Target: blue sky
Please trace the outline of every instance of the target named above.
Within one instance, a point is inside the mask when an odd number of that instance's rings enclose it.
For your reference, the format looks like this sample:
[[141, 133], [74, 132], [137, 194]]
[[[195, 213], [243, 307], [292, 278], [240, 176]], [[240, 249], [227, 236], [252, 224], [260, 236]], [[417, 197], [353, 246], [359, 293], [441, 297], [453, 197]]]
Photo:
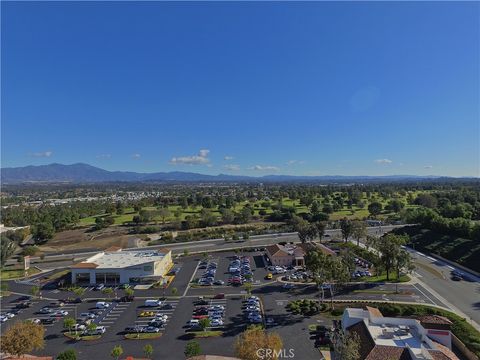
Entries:
[[143, 3], [83, 2], [2, 2], [2, 167], [62, 163], [84, 162], [110, 170], [155, 171], [191, 171], [209, 173], [322, 175], [327, 174], [362, 175], [404, 174], [468, 176], [479, 176], [479, 60], [479, 3], [429, 2], [302, 3], [268, 2]]

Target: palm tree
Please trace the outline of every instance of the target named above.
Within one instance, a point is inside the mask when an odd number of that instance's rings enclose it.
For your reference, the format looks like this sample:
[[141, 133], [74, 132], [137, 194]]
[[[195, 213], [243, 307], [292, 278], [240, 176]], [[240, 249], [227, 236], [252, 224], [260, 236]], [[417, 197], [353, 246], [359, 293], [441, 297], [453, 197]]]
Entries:
[[63, 323], [64, 328], [69, 330], [70, 335], [72, 333], [72, 329], [75, 325], [76, 323], [75, 319], [71, 317], [66, 317], [68, 318], [64, 318]]

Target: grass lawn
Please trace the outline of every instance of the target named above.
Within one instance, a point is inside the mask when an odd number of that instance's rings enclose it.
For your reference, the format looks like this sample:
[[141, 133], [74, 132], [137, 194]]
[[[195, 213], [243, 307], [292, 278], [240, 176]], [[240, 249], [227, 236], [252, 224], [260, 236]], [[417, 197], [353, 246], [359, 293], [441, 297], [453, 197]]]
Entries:
[[[26, 272], [22, 269], [3, 269], [1, 270], [0, 271], [0, 279], [2, 280], [6, 280], [24, 277]], [[30, 276], [36, 274], [40, 272], [38, 269], [34, 268], [30, 268], [27, 272], [27, 276]]]
[[[363, 193], [362, 200], [364, 204], [363, 208], [354, 206], [350, 210], [346, 205], [340, 210], [330, 214], [330, 220], [338, 220], [346, 217], [350, 219], [362, 219], [369, 216], [368, 208], [368, 204], [374, 201], [379, 201], [385, 207], [391, 199], [382, 199], [378, 194], [374, 193], [370, 199], [367, 198], [366, 193]], [[165, 220], [168, 222], [175, 220], [174, 214], [176, 210], [180, 210], [179, 220], [183, 221], [187, 215], [199, 215], [201, 210], [201, 206], [194, 207], [190, 207], [183, 209], [178, 205], [171, 205], [167, 207], [171, 214]], [[259, 210], [265, 210], [268, 216], [273, 211], [270, 207], [266, 208], [262, 207], [263, 200], [258, 200], [255, 202], [243, 201], [235, 204], [232, 210], [239, 212], [245, 205], [250, 204], [254, 210], [254, 215], [259, 216]], [[113, 215], [115, 225], [121, 225], [126, 222], [131, 222], [134, 216], [139, 214], [132, 208], [125, 208], [123, 214], [119, 215]], [[305, 212], [309, 212], [309, 208], [301, 204], [299, 199], [291, 199], [287, 197], [282, 199], [283, 206], [295, 207], [297, 214]], [[80, 219], [79, 226], [90, 226], [95, 224], [96, 216], [106, 216], [100, 214]], [[404, 196], [395, 193], [392, 199], [396, 198], [400, 200], [404, 203], [406, 208], [412, 208], [417, 206], [407, 204], [408, 193]], [[383, 212], [378, 218], [383, 219], [394, 213]], [[220, 214], [217, 208], [211, 208], [212, 213], [220, 218]], [[157, 210], [157, 207], [149, 206], [142, 209], [143, 210], [152, 211]], [[158, 216], [152, 219], [160, 225], [163, 220]], [[335, 196], [341, 196], [340, 191], [329, 197], [331, 202]], [[322, 204], [324, 203], [324, 198], [315, 198]], [[274, 206], [277, 202], [272, 200], [268, 202]], [[411, 192], [414, 197], [420, 192]]]
[[138, 334], [134, 333], [124, 334], [125, 339], [142, 340], [149, 339], [153, 339], [160, 338], [162, 335], [162, 333], [140, 333]]
[[397, 279], [397, 275], [396, 273], [392, 273], [390, 274], [390, 278], [388, 281], [387, 278], [386, 273], [383, 273], [383, 274], [370, 277], [364, 277], [360, 278], [360, 281], [369, 282], [401, 282], [406, 282], [410, 281], [410, 277], [407, 275], [401, 275], [399, 280]]
[[187, 334], [191, 334], [196, 338], [203, 338], [214, 337], [218, 337], [223, 335], [223, 331], [217, 330], [212, 330], [208, 331], [198, 331], [190, 332]]

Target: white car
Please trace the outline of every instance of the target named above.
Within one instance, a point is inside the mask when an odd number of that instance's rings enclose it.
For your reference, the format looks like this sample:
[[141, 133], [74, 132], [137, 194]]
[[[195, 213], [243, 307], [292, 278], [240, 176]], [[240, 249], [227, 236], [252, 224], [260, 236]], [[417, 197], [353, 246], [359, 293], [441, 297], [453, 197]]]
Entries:
[[214, 311], [221, 310], [223, 311], [225, 309], [224, 306], [220, 305], [215, 305], [211, 306], [207, 309], [210, 311]]
[[10, 319], [14, 317], [15, 315], [15, 314], [8, 312], [2, 315], [5, 316]]
[[96, 330], [87, 330], [88, 334], [93, 335], [100, 335], [105, 333], [106, 329], [104, 326], [98, 326], [94, 329]]
[[84, 312], [80, 314], [80, 317], [85, 317], [90, 319], [94, 319], [96, 316], [95, 314], [88, 312]]
[[106, 302], [101, 301], [96, 303], [96, 308], [99, 309], [104, 309], [109, 307], [110, 305], [110, 304]]
[[198, 326], [199, 324], [199, 320], [197, 319], [192, 319], [186, 324], [191, 327]]
[[0, 318], [0, 322], [2, 322], [2, 323], [7, 321], [8, 319], [9, 318], [3, 315], [1, 315]]
[[158, 320], [167, 321], [168, 317], [166, 314], [160, 313], [158, 313], [155, 315], [155, 319]]
[[211, 328], [212, 327], [219, 326], [223, 326], [223, 320], [221, 319], [212, 319], [210, 323]]
[[51, 314], [54, 316], [67, 316], [68, 314], [68, 312], [64, 310], [59, 310], [55, 311]]

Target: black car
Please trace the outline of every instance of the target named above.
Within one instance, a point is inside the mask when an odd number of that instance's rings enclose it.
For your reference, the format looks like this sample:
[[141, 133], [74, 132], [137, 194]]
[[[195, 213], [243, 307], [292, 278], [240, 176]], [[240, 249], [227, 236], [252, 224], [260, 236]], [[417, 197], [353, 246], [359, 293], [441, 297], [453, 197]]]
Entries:
[[207, 305], [210, 303], [206, 300], [197, 300], [195, 303], [195, 305]]
[[169, 303], [165, 303], [162, 307], [162, 309], [171, 309], [174, 307]]
[[132, 302], [134, 300], [134, 296], [125, 296], [127, 295], [123, 296], [118, 300], [121, 302]]
[[124, 331], [127, 333], [139, 333], [143, 332], [143, 327], [139, 326], [133, 326], [129, 327], [126, 327]]
[[56, 319], [54, 318], [42, 318], [41, 320], [40, 318], [41, 324], [52, 324], [56, 322]]
[[17, 309], [21, 309], [28, 308], [31, 306], [31, 302], [27, 301], [23, 301], [23, 302], [17, 304], [16, 307]]

